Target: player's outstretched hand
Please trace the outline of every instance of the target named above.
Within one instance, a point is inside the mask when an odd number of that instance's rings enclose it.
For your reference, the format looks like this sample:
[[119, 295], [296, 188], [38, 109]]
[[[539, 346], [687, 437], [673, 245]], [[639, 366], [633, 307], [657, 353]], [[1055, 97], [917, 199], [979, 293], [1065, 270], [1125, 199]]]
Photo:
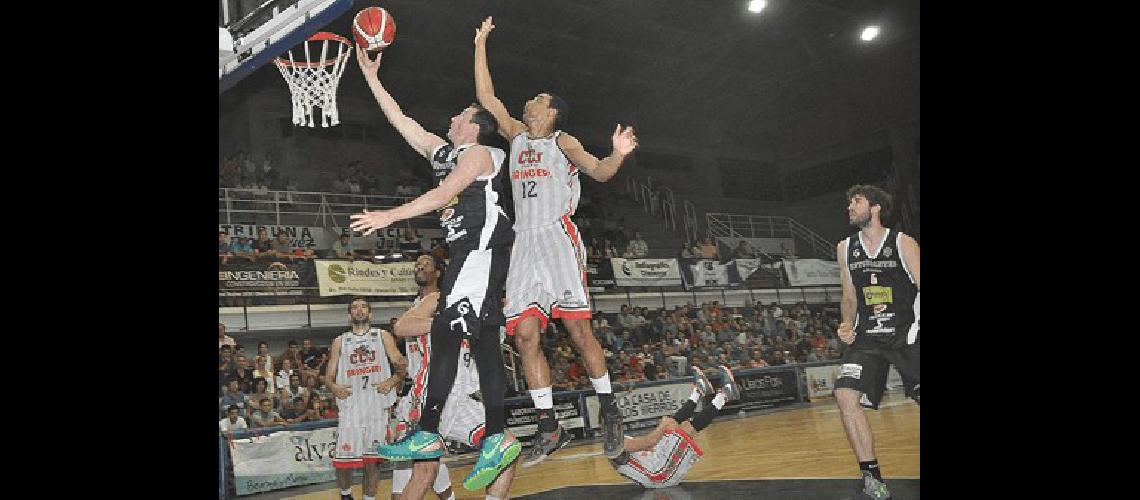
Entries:
[[614, 151], [624, 156], [629, 154], [638, 147], [638, 140], [635, 134], [632, 126], [626, 127], [623, 131], [619, 122], [612, 137], [612, 143]]
[[360, 214], [354, 214], [349, 217], [353, 220], [350, 227], [355, 231], [361, 231], [366, 236], [377, 230], [387, 227], [397, 221], [392, 215], [390, 210], [381, 210], [371, 211], [365, 210]]
[[366, 77], [376, 75], [382, 58], [383, 52], [379, 52], [374, 60], [370, 57], [365, 49], [356, 45], [357, 60], [362, 72]]
[[494, 27], [492, 16], [488, 16], [482, 23], [481, 27], [476, 30], [474, 40], [474, 44], [484, 43], [487, 37]]

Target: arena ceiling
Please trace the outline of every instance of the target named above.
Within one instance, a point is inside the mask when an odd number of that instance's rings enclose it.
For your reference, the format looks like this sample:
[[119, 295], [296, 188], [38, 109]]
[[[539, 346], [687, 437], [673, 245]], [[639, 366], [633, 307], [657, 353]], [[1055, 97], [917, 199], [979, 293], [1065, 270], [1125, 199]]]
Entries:
[[[829, 110], [850, 100], [860, 101], [842, 108], [848, 113], [866, 113], [874, 123], [918, 117], [919, 3], [915, 0], [770, 0], [762, 14], [748, 13], [746, 0], [559, 0], [417, 0], [413, 1], [360, 1], [325, 29], [348, 35], [353, 14], [368, 4], [388, 8], [397, 22], [397, 36], [381, 67], [382, 79], [398, 99], [433, 99], [450, 109], [473, 100], [472, 37], [483, 18], [493, 14], [496, 26], [487, 46], [496, 92], [514, 114], [520, 114], [523, 102], [542, 90], [559, 94], [571, 105], [570, 130], [597, 139], [616, 122], [634, 123], [643, 134], [690, 139], [706, 148], [742, 140], [778, 152], [783, 129], [815, 119], [813, 126], [827, 126]], [[284, 86], [273, 65], [267, 65], [222, 96], [223, 102], [263, 85]], [[369, 96], [353, 62], [342, 80], [341, 94]], [[872, 43], [860, 43], [859, 32], [870, 22], [882, 26], [882, 35]]]

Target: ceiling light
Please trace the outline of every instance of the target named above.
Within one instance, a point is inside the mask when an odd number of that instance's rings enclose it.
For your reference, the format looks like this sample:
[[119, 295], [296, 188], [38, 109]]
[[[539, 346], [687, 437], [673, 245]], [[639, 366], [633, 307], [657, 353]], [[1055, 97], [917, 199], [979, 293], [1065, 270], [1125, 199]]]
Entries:
[[867, 26], [862, 32], [861, 37], [862, 41], [870, 41], [876, 38], [879, 34], [880, 30], [877, 25]]

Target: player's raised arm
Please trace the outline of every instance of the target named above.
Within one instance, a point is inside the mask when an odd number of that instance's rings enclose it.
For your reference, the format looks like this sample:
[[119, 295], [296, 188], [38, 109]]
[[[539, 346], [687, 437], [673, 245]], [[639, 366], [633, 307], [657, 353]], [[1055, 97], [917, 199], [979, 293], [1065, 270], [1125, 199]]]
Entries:
[[475, 46], [475, 71], [474, 69], [477, 101], [496, 118], [499, 126], [498, 130], [501, 135], [509, 140], [519, 133], [525, 131], [527, 127], [524, 123], [511, 117], [505, 106], [495, 95], [487, 61], [486, 46], [486, 38], [494, 28], [491, 17], [487, 17], [483, 22], [480, 28], [476, 30], [474, 42]]
[[638, 146], [638, 141], [632, 126], [623, 129], [619, 123], [612, 136], [613, 151], [610, 155], [601, 160], [585, 150], [578, 139], [568, 134], [563, 133], [558, 136], [558, 144], [567, 157], [577, 168], [601, 183], [607, 181], [616, 174], [627, 155], [633, 152]]
[[366, 81], [386, 117], [412, 148], [425, 158], [437, 147], [445, 143], [443, 139], [426, 131], [419, 123], [405, 115], [401, 108], [380, 82], [377, 72], [383, 53], [379, 53], [373, 61], [364, 49], [357, 46], [357, 60]]

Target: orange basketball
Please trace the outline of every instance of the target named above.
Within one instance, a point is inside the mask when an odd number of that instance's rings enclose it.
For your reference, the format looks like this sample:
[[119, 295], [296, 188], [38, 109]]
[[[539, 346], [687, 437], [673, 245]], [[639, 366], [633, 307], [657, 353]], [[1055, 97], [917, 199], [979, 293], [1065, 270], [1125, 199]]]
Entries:
[[356, 42], [359, 46], [370, 51], [381, 50], [387, 47], [394, 41], [396, 26], [393, 18], [385, 9], [378, 7], [369, 7], [362, 10], [354, 17], [353, 26], [353, 35]]

